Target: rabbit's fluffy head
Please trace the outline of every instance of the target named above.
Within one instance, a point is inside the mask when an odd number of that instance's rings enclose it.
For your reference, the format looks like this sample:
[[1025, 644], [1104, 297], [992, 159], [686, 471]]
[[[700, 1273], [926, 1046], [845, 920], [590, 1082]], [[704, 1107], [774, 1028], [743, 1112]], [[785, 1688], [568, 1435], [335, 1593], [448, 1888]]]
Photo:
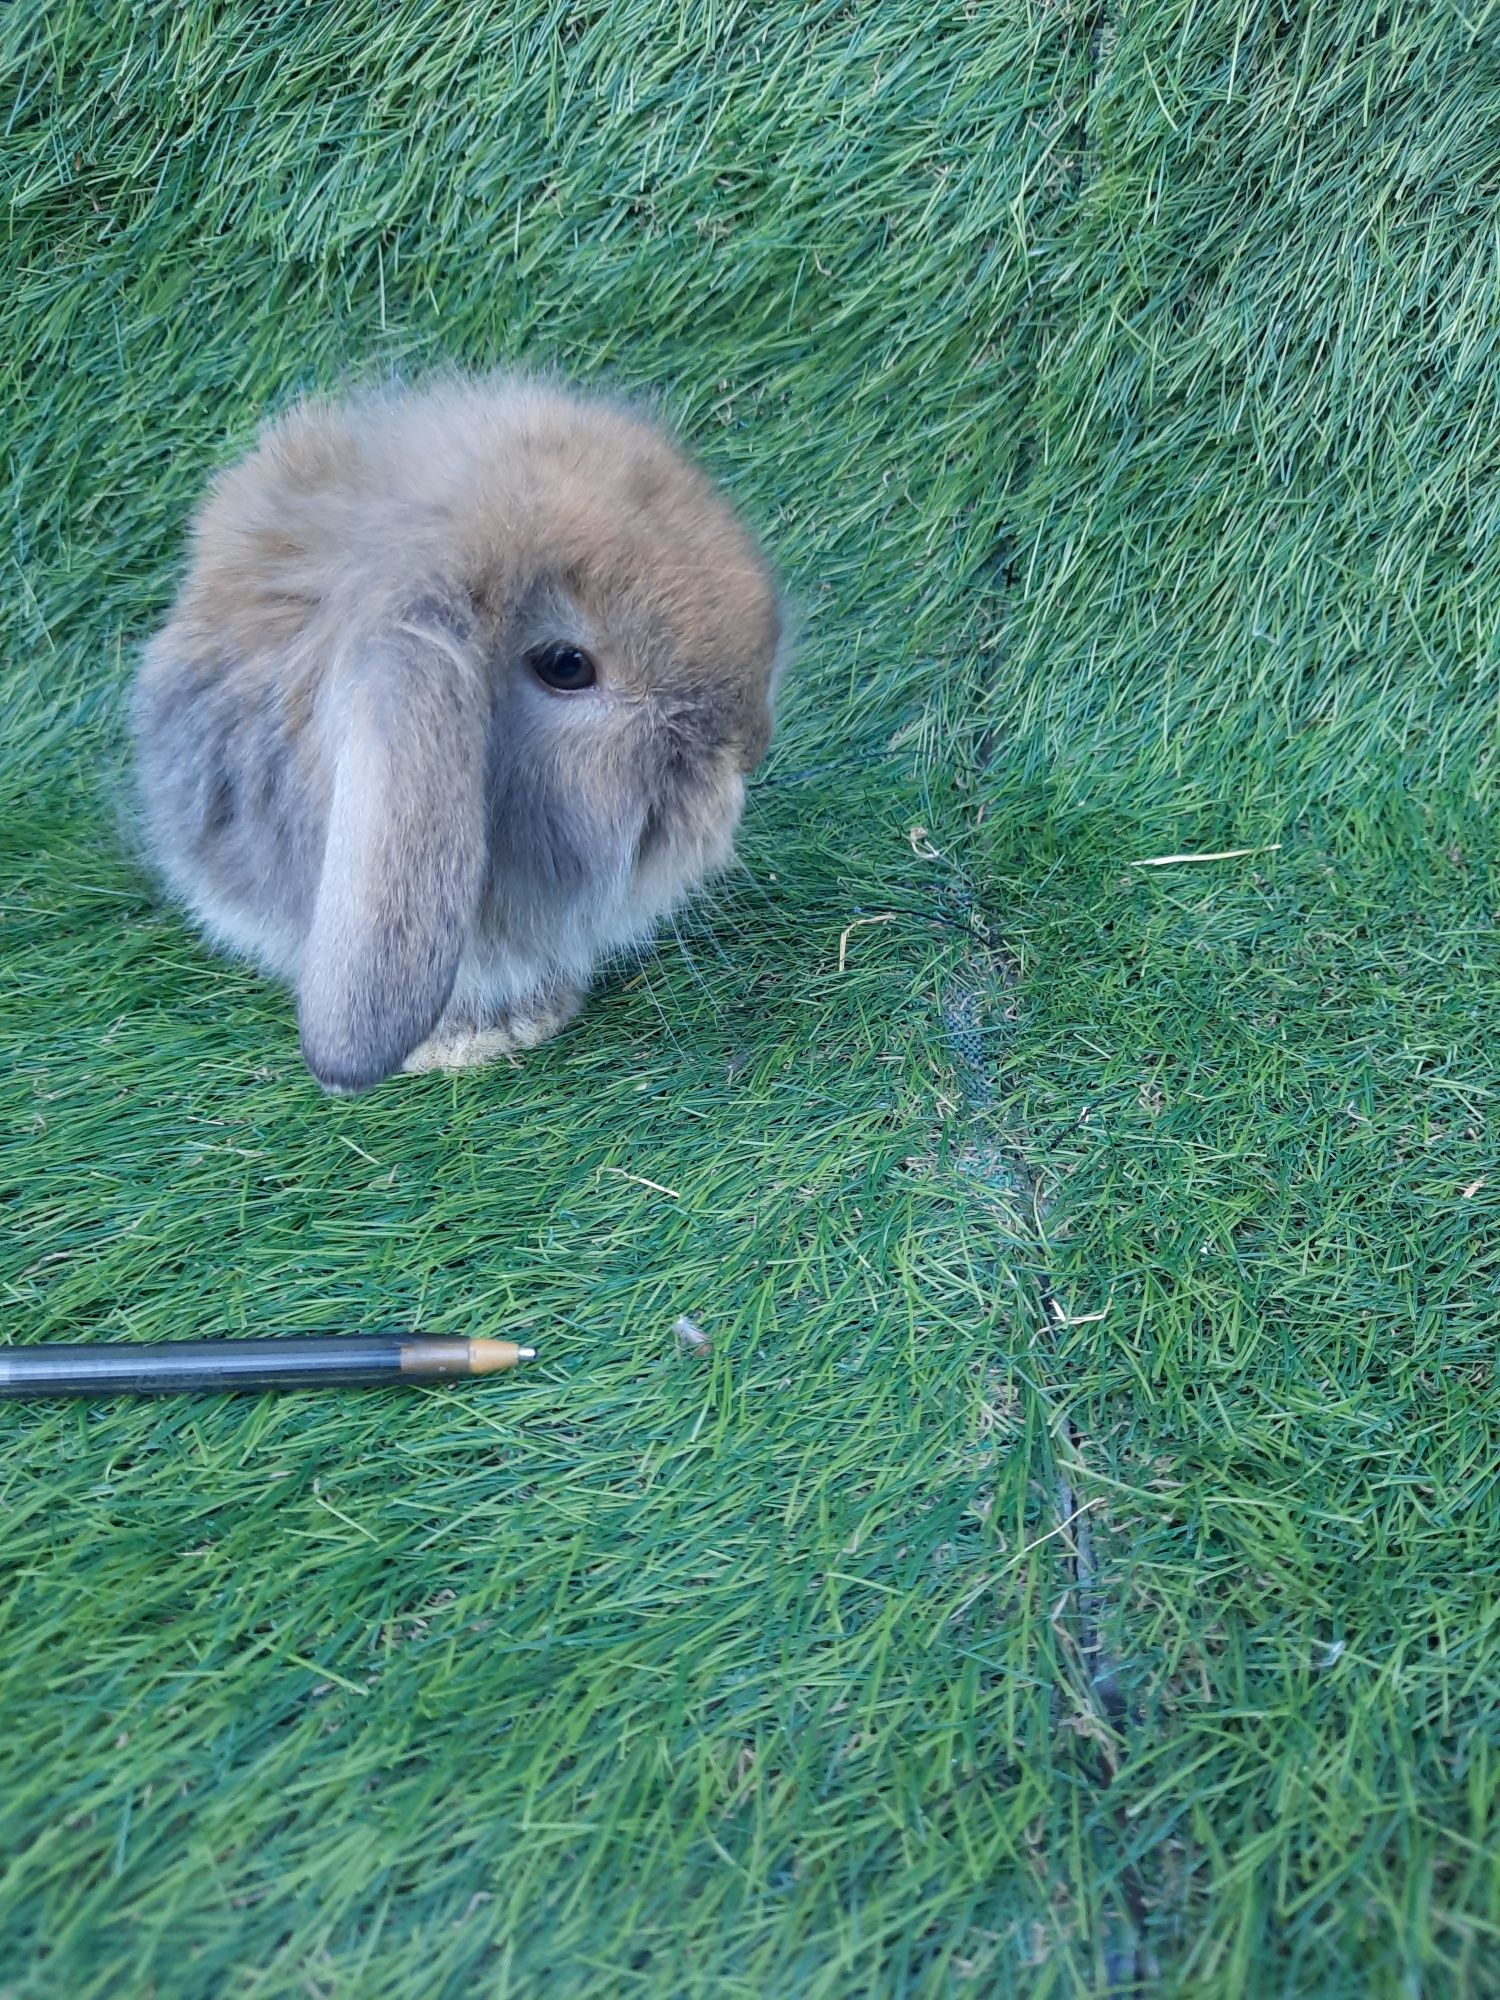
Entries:
[[146, 800], [166, 869], [214, 931], [298, 980], [307, 1057], [320, 1076], [356, 1087], [391, 1069], [465, 995], [479, 1014], [536, 992], [583, 986], [597, 958], [635, 937], [729, 855], [745, 782], [768, 745], [783, 612], [767, 563], [729, 505], [654, 424], [627, 410], [532, 381], [451, 382], [417, 393], [299, 406], [221, 479], [195, 525], [192, 566], [171, 622], [147, 650], [135, 712]]
[[762, 556], [725, 501], [657, 431], [615, 410], [532, 392], [516, 408], [502, 490], [477, 479], [472, 554], [456, 615], [473, 614], [487, 651], [496, 716], [491, 791], [494, 877], [513, 891], [528, 877], [544, 902], [573, 884], [596, 892], [628, 882], [628, 908], [648, 921], [728, 857], [747, 775], [759, 763], [770, 740], [772, 686], [782, 627], [778, 598]]
[[[346, 653], [354, 630], [426, 629], [435, 653], [459, 652], [487, 681], [491, 704], [489, 794], [495, 875], [531, 877], [549, 892], [629, 880], [644, 904], [667, 905], [727, 855], [748, 774], [770, 742], [772, 685], [783, 620], [767, 563], [729, 505], [659, 429], [630, 411], [532, 382], [490, 385], [452, 384], [422, 393], [298, 411], [239, 472], [243, 480], [265, 468], [309, 492], [308, 541], [329, 538], [318, 593], [337, 619]], [[233, 478], [216, 502], [244, 520]], [[287, 530], [277, 494], [266, 510]]]

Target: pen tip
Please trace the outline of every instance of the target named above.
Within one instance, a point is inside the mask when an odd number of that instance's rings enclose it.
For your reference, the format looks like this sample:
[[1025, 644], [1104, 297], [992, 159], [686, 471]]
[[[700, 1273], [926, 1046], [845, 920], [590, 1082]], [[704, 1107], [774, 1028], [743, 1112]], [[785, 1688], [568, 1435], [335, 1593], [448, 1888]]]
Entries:
[[479, 1338], [468, 1341], [468, 1372], [479, 1376], [510, 1368], [536, 1358], [536, 1348], [502, 1339]]

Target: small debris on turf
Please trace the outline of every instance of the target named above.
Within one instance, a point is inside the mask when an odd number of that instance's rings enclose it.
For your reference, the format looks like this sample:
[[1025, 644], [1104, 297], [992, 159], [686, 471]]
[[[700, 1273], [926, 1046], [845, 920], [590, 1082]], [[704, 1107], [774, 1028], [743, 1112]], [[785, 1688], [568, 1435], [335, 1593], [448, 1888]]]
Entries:
[[1170, 866], [1174, 865], [1213, 862], [1280, 851], [1281, 843], [1277, 842], [1261, 847], [1247, 847], [1199, 853], [1178, 853], [1133, 860], [1130, 865], [1138, 868]]
[[679, 1191], [654, 1180], [618, 1167], [605, 1167], [603, 1171], [660, 1194], [675, 1201], [681, 1198]]
[[684, 1315], [675, 1320], [674, 1330], [680, 1350], [685, 1353], [706, 1354], [711, 1351], [712, 1344], [710, 1336], [690, 1318]]
[[846, 971], [847, 950], [850, 937], [855, 930], [866, 926], [881, 925], [895, 920], [896, 912], [890, 912], [854, 919], [841, 934], [839, 942], [838, 969], [840, 975]]

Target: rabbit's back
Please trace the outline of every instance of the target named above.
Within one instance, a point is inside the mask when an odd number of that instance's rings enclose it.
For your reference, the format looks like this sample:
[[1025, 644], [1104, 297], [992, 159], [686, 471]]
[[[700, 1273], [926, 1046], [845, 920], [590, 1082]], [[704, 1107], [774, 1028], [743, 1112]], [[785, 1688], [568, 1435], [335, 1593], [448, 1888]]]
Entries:
[[280, 974], [292, 971], [311, 911], [328, 805], [328, 772], [319, 719], [338, 651], [327, 643], [345, 604], [361, 595], [350, 561], [369, 536], [368, 463], [357, 436], [331, 411], [302, 409], [269, 431], [251, 455], [222, 474], [193, 525], [189, 570], [170, 620], [144, 650], [134, 695], [133, 719], [141, 797], [152, 844], [169, 883], [220, 942]]
[[134, 697], [134, 726], [142, 799], [152, 844], [169, 883], [221, 943], [282, 975], [293, 973], [314, 902], [330, 797], [330, 685], [391, 606], [455, 563], [453, 519], [475, 441], [456, 407], [441, 410], [430, 396], [418, 408], [376, 398], [345, 406], [303, 404], [267, 428], [251, 454], [222, 473], [193, 523], [188, 571], [170, 621], [144, 651]]

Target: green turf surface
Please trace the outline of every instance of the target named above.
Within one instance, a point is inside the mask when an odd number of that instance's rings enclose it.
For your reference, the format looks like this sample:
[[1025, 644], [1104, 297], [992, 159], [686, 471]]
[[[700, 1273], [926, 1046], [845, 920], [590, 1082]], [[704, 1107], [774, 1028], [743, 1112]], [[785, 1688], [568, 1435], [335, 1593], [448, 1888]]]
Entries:
[[[0, 304], [12, 534], [0, 603], [4, 1337], [60, 1339], [401, 1322], [535, 1332], [546, 1359], [524, 1377], [462, 1394], [19, 1411], [0, 1416], [0, 1996], [511, 1995], [1440, 1995], [1500, 1993], [1496, 1041], [1500, 1002], [1494, 797], [1500, 486], [1500, 89], [1494, 8], [1265, 5], [477, 6], [64, 5], [6, 11]], [[769, 538], [803, 607], [805, 639], [735, 873], [549, 1050], [489, 1075], [401, 1080], [352, 1105], [321, 1099], [301, 1070], [289, 1006], [158, 908], [121, 835], [120, 687], [174, 580], [184, 520], [205, 475], [295, 388], [458, 356], [653, 388]], [[1148, 870], [1138, 860], [1233, 847], [1249, 856]], [[708, 1354], [680, 1351], [679, 1314], [712, 1335]]]

